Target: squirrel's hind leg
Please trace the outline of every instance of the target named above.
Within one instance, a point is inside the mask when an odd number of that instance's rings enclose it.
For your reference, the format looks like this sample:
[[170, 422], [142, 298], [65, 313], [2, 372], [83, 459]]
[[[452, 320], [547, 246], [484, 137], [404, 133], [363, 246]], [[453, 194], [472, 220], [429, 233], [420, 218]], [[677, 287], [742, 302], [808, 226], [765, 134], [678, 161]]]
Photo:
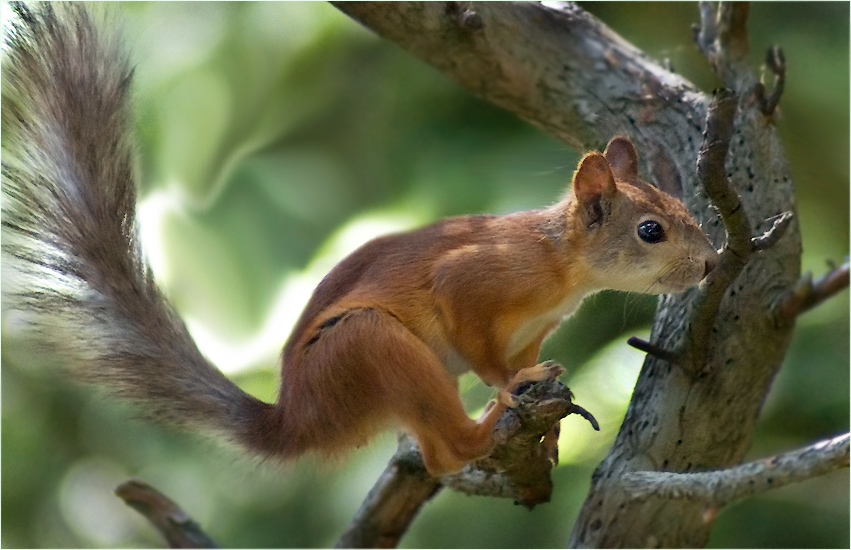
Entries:
[[[345, 445], [361, 434], [372, 432], [393, 421], [400, 423], [419, 443], [427, 469], [435, 476], [459, 470], [464, 464], [487, 454], [491, 446], [491, 431], [507, 404], [501, 402], [491, 409], [479, 423], [469, 418], [463, 408], [455, 383], [434, 351], [389, 313], [377, 308], [357, 308], [349, 311], [305, 348], [298, 363], [285, 369], [281, 401], [294, 417], [315, 420], [301, 431], [312, 432], [316, 438], [318, 429], [329, 444], [332, 438]], [[325, 414], [319, 414], [318, 405], [325, 409]], [[320, 416], [329, 417], [321, 422]]]

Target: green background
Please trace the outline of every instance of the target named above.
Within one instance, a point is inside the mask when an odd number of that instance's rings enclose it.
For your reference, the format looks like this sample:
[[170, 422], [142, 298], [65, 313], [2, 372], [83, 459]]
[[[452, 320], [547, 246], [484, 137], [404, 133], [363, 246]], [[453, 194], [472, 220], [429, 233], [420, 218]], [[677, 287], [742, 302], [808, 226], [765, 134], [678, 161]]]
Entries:
[[[565, 190], [579, 153], [474, 97], [425, 64], [375, 36], [324, 3], [128, 3], [113, 6], [112, 24], [123, 28], [136, 65], [134, 105], [139, 139], [143, 233], [159, 281], [216, 364], [239, 367], [232, 376], [248, 391], [270, 401], [276, 392], [275, 354], [287, 336], [287, 321], [276, 321], [274, 305], [281, 294], [301, 304], [326, 269], [361, 240], [380, 231], [410, 227], [457, 213], [501, 213], [553, 203]], [[132, 476], [150, 482], [181, 504], [220, 544], [233, 547], [328, 546], [335, 542], [396, 447], [391, 433], [333, 464], [308, 458], [286, 465], [263, 464], [201, 437], [145, 424], [134, 419], [134, 411], [60, 377], [52, 361], [31, 355], [25, 338], [4, 322], [2, 384], [2, 543], [4, 547], [131, 547], [163, 544], [146, 522], [111, 494], [116, 485]], [[466, 496], [445, 491], [425, 508], [403, 541], [405, 547], [563, 547], [588, 488], [590, 475], [614, 437], [643, 357], [623, 344], [629, 335], [647, 336], [655, 298], [605, 293], [595, 296], [547, 342], [542, 355], [568, 366], [567, 383], [604, 426], [599, 435], [572, 418], [563, 423], [562, 464], [555, 473], [554, 501], [530, 512], [510, 501]], [[827, 260], [846, 261], [849, 238], [849, 8], [847, 3], [753, 3], [750, 24], [754, 66], [771, 43], [783, 46], [789, 74], [778, 123], [796, 184], [806, 270], [824, 273]], [[749, 459], [782, 452], [849, 429], [849, 313], [847, 292], [800, 318], [787, 359], [766, 402]], [[849, 547], [848, 470], [733, 504], [716, 519], [711, 547]], [[675, 70], [706, 91], [719, 85], [692, 43], [690, 25], [700, 18], [693, 3], [589, 3], [584, 6], [653, 58], [670, 60]], [[493, 393], [468, 375], [460, 381], [472, 415]], [[243, 352], [240, 346], [268, 333], [259, 352]], [[284, 319], [296, 314], [300, 305], [285, 309]]]

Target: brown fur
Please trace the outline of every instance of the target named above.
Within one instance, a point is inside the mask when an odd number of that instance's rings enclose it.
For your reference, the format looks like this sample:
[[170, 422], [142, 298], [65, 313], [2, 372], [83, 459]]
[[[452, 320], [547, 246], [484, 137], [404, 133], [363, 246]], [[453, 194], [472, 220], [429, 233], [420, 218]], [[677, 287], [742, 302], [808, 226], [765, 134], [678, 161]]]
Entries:
[[[178, 316], [159, 292], [138, 250], [134, 221], [133, 147], [127, 133], [129, 69], [115, 41], [101, 39], [82, 6], [12, 5], [19, 16], [8, 39], [10, 63], [4, 67], [4, 129], [11, 132], [3, 166], [5, 253], [17, 263], [15, 278], [22, 289], [3, 293], [9, 307], [36, 313], [38, 335], [91, 378], [144, 405], [152, 416], [170, 422], [215, 430], [266, 456], [293, 457], [311, 451], [331, 454], [362, 443], [389, 424], [400, 424], [418, 439], [428, 470], [435, 474], [453, 471], [488, 452], [493, 425], [514, 400], [508, 391], [522, 382], [554, 375], [554, 370], [535, 365], [542, 340], [590, 293], [606, 288], [652, 293], [677, 292], [695, 284], [714, 266], [716, 253], [682, 203], [639, 180], [635, 147], [624, 136], [613, 139], [605, 153], [586, 154], [573, 177], [573, 192], [553, 207], [499, 216], [470, 216], [447, 219], [416, 231], [374, 239], [342, 261], [320, 283], [283, 350], [281, 395], [275, 405], [262, 403], [241, 391], [201, 355]], [[478, 423], [464, 414], [454, 377], [468, 368], [499, 391], [497, 402]], [[652, 219], [664, 230], [665, 239], [652, 245], [640, 239], [635, 228]]]

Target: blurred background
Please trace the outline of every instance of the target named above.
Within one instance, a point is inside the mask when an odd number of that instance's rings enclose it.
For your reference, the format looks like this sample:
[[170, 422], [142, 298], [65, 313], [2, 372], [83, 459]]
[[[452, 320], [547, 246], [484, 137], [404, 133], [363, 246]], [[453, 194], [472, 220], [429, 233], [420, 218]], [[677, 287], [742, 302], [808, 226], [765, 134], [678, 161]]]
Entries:
[[[564, 192], [580, 153], [472, 96], [422, 62], [370, 33], [325, 3], [168, 3], [113, 4], [111, 22], [123, 28], [136, 65], [135, 104], [142, 188], [139, 215], [144, 245], [162, 288], [186, 319], [203, 352], [253, 395], [272, 401], [277, 390], [277, 354], [314, 286], [333, 264], [368, 238], [462, 213], [502, 213], [551, 204]], [[207, 439], [138, 422], [133, 410], [57, 376], [56, 363], [31, 355], [25, 337], [3, 325], [2, 388], [2, 547], [157, 547], [163, 543], [145, 521], [113, 496], [114, 487], [132, 476], [152, 484], [180, 503], [221, 545], [233, 547], [312, 547], [333, 545], [395, 449], [395, 435], [386, 434], [337, 463], [323, 464], [307, 459], [282, 466], [262, 464]], [[604, 455], [621, 422], [643, 355], [625, 345], [628, 335], [648, 336], [655, 298], [603, 293], [588, 300], [574, 318], [548, 340], [541, 355], [564, 364], [576, 399], [602, 422], [600, 434], [573, 417], [562, 422], [562, 462], [556, 471], [553, 501], [531, 512], [508, 501], [443, 492], [426, 506], [402, 542], [404, 547], [563, 547], [589, 486], [589, 476]], [[849, 7], [847, 3], [753, 3], [749, 28], [754, 66], [760, 65], [766, 47], [777, 42], [787, 55], [788, 75], [779, 124], [797, 189], [804, 248], [803, 270], [823, 274], [829, 261], [844, 262], [849, 242]], [[849, 429], [849, 312], [847, 292], [800, 318], [788, 357], [766, 401], [749, 459], [783, 452]], [[847, 470], [737, 503], [721, 513], [709, 544], [713, 547], [849, 547], [849, 479]], [[676, 70], [707, 92], [719, 85], [693, 44], [690, 25], [700, 20], [696, 3], [594, 3], [583, 5], [651, 57], [670, 60]], [[492, 391], [467, 374], [460, 382], [471, 415], [491, 397]]]

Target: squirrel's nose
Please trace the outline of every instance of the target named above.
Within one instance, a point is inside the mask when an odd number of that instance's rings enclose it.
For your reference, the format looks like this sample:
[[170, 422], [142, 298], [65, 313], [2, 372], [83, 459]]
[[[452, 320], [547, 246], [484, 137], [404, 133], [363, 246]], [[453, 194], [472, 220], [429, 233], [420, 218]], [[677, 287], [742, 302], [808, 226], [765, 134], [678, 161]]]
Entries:
[[705, 278], [718, 264], [718, 256], [716, 255], [705, 261], [705, 269], [703, 277]]

